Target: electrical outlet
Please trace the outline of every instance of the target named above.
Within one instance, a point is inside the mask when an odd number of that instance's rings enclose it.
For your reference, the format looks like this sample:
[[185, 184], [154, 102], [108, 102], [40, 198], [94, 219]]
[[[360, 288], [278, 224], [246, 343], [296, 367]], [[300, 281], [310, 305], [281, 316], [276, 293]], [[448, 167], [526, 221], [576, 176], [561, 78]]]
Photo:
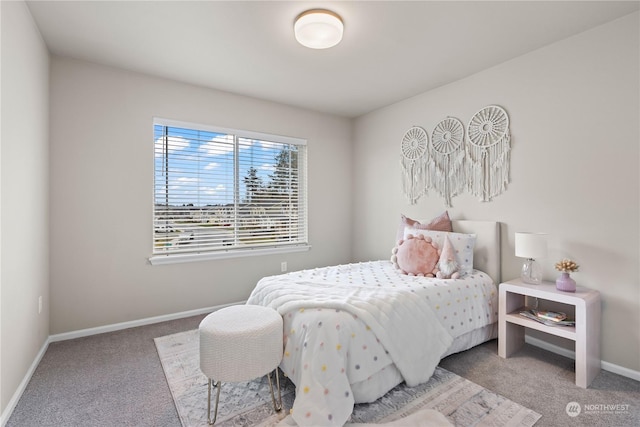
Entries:
[[282, 262], [281, 263], [281, 272], [286, 272], [287, 270], [287, 263], [288, 262], [284, 261]]
[[38, 301], [38, 314], [41, 314], [43, 305], [43, 297], [41, 296], [39, 296]]

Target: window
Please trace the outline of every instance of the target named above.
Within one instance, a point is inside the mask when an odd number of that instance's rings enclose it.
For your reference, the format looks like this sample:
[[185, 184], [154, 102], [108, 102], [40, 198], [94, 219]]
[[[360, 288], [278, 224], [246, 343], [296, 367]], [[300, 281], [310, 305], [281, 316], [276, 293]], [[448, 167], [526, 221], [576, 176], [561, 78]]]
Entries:
[[177, 261], [249, 255], [282, 251], [307, 250], [306, 141], [300, 139], [203, 126], [156, 119], [154, 123], [154, 228], [152, 264]]

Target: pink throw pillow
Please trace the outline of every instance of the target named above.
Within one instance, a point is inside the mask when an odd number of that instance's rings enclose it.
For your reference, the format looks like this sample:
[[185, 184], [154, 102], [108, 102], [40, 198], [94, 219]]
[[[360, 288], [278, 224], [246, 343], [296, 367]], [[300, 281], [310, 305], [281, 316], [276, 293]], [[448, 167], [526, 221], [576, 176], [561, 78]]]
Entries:
[[438, 270], [437, 266], [440, 256], [440, 251], [431, 238], [420, 235], [414, 237], [411, 235], [405, 240], [400, 241], [397, 246], [393, 249], [393, 255], [391, 259], [395, 266], [405, 274], [423, 276], [434, 277]]
[[431, 230], [436, 231], [451, 232], [453, 231], [451, 221], [448, 214], [448, 211], [444, 211], [443, 213], [433, 219], [427, 224], [422, 224], [417, 221], [407, 217], [401, 213], [401, 220], [397, 232], [395, 243], [397, 243], [404, 238], [404, 234], [405, 228], [414, 228], [424, 230]]

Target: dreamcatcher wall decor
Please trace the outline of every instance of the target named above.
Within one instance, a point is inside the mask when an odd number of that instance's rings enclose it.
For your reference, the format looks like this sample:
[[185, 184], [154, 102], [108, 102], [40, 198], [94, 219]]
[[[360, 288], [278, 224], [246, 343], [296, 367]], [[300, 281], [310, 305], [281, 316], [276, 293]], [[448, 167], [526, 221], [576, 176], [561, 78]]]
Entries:
[[402, 139], [401, 150], [402, 182], [403, 192], [411, 204], [415, 204], [419, 198], [427, 192], [428, 184], [428, 172], [427, 168], [428, 156], [428, 134], [423, 128], [415, 126], [407, 131]]
[[464, 125], [456, 118], [448, 117], [437, 124], [432, 133], [429, 155], [429, 180], [430, 186], [445, 199], [446, 207], [452, 207], [451, 198], [463, 192], [466, 186], [464, 162], [465, 160], [464, 137]]
[[489, 201], [504, 191], [509, 180], [510, 158], [510, 141], [509, 118], [504, 109], [496, 105], [483, 108], [474, 115], [469, 122], [467, 129], [466, 163], [468, 184], [468, 189], [471, 194], [479, 197], [481, 201]]

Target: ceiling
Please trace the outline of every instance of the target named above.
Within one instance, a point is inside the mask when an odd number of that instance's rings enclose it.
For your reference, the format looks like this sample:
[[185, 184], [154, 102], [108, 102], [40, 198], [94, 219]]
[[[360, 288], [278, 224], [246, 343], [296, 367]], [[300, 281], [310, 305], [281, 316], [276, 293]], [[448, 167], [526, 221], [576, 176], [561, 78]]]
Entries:
[[[457, 80], [564, 38], [638, 10], [639, 1], [468, 1], [341, 1], [305, 1], [68, 1], [27, 1], [28, 6], [51, 54], [80, 59], [193, 84], [347, 117], [354, 117]], [[308, 49], [298, 44], [293, 37], [293, 19], [302, 11], [316, 7], [328, 8], [341, 15], [345, 25], [343, 41], [334, 48], [323, 50]]]

